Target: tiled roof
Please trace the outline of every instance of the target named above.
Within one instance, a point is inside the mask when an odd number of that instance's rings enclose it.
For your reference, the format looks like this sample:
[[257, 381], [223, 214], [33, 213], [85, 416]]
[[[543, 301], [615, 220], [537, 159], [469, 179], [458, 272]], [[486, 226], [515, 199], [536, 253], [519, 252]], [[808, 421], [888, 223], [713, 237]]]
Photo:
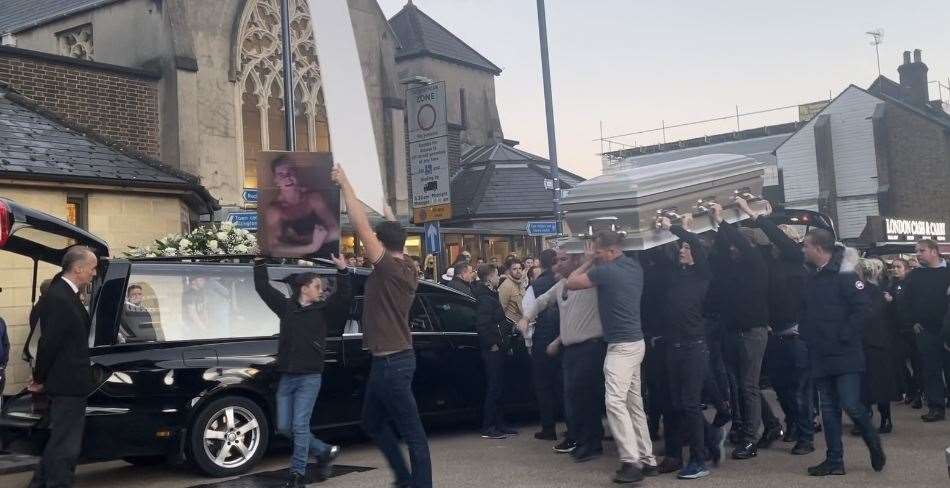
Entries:
[[[544, 180], [550, 178], [550, 164], [548, 160], [498, 142], [498, 144], [473, 147], [462, 156], [463, 168], [451, 181], [454, 221], [482, 217], [499, 217], [546, 216], [553, 212], [552, 192], [544, 187]], [[560, 170], [562, 188], [571, 188], [585, 179], [572, 173]]]
[[496, 75], [501, 73], [501, 69], [461, 40], [440, 24], [424, 13], [410, 2], [399, 12], [388, 21], [402, 46], [396, 50], [396, 60], [425, 56], [439, 58], [490, 72]]
[[21, 96], [0, 91], [0, 176], [9, 178], [77, 182], [86, 182], [94, 184], [163, 188], [191, 191], [204, 202], [210, 203], [214, 200], [199, 183], [196, 177], [153, 161], [135, 158], [113, 147], [94, 136], [81, 133], [77, 128], [34, 106]]
[[47, 23], [121, 0], [0, 0], [0, 34], [14, 33]]

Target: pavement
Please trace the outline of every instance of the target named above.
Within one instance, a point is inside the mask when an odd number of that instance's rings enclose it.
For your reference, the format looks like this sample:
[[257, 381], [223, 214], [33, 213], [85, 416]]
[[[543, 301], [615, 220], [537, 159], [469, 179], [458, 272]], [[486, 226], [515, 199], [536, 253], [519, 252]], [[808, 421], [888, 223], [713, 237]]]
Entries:
[[[822, 461], [824, 452], [823, 434], [818, 434], [815, 453], [801, 457], [788, 454], [791, 445], [779, 441], [752, 460], [742, 461], [727, 460], [706, 479], [690, 482], [677, 480], [671, 474], [649, 479], [642, 486], [668, 487], [692, 485], [712, 488], [741, 486], [755, 488], [819, 487], [823, 488], [848, 487], [875, 488], [906, 486], [934, 487], [950, 485], [944, 451], [950, 444], [950, 421], [926, 425], [918, 419], [922, 411], [894, 404], [895, 432], [883, 437], [888, 460], [885, 472], [877, 473], [870, 468], [866, 449], [859, 438], [845, 434], [846, 476], [811, 478], [806, 475], [806, 468]], [[473, 428], [438, 429], [430, 433], [435, 487], [481, 487], [488, 486], [538, 488], [592, 486], [611, 487], [610, 476], [617, 467], [616, 450], [612, 442], [605, 442], [606, 456], [584, 464], [574, 464], [567, 455], [554, 454], [549, 443], [533, 439], [536, 425], [521, 425], [521, 436], [499, 441], [481, 439]], [[121, 461], [87, 464], [77, 468], [76, 487], [124, 487], [189, 488], [206, 487], [276, 487], [289, 455], [285, 452], [275, 452], [266, 457], [252, 476], [235, 479], [216, 480], [205, 477], [188, 468], [163, 466], [135, 467]], [[323, 483], [315, 483], [309, 486], [366, 487], [387, 487], [391, 482], [389, 471], [377, 450], [368, 441], [351, 441], [343, 446], [338, 475]], [[26, 487], [30, 473], [0, 475], [0, 486], [7, 488]]]

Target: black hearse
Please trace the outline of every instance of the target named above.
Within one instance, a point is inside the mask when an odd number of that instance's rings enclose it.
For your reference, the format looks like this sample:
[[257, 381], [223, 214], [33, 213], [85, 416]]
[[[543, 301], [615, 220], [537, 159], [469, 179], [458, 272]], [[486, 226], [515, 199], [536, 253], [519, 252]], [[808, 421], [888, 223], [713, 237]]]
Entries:
[[[40, 276], [40, 263], [58, 264], [69, 245], [86, 244], [102, 257], [99, 272], [87, 297], [93, 321], [88, 344], [98, 387], [89, 397], [82, 455], [87, 460], [123, 459], [135, 464], [189, 461], [211, 476], [230, 476], [250, 470], [263, 456], [274, 434], [274, 394], [278, 377], [273, 369], [277, 347], [278, 321], [255, 293], [250, 256], [176, 259], [127, 259], [108, 257], [108, 245], [94, 235], [51, 216], [0, 198], [0, 252], [14, 253], [33, 260], [33, 287], [50, 276]], [[484, 395], [484, 379], [476, 331], [474, 299], [435, 283], [421, 282], [411, 310], [411, 326], [418, 365], [413, 387], [424, 419], [443, 417], [452, 420], [478, 414]], [[342, 335], [328, 339], [323, 387], [312, 421], [314, 431], [357, 426], [371, 357], [361, 346], [362, 289], [368, 270], [357, 270], [351, 317]], [[45, 439], [45, 397], [24, 391], [4, 400], [0, 417], [1, 447], [16, 452], [38, 454]], [[524, 343], [520, 342], [509, 364], [506, 402], [513, 406], [532, 406], [528, 358]], [[276, 286], [282, 286], [278, 279], [302, 270], [324, 273], [332, 290], [336, 271], [317, 262], [310, 265], [271, 265], [270, 276]], [[141, 300], [127, 301], [129, 287], [141, 290]], [[29, 360], [36, 332], [23, 352]], [[237, 441], [226, 446], [225, 438]]]

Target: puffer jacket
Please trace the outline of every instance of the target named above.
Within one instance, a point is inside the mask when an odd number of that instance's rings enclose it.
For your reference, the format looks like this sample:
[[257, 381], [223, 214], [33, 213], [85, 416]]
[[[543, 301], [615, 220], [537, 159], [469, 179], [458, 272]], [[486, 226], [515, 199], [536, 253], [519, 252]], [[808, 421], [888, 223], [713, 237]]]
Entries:
[[282, 373], [303, 374], [323, 373], [327, 331], [336, 334], [341, 333], [348, 317], [349, 307], [352, 295], [352, 285], [350, 275], [346, 269], [338, 273], [338, 289], [325, 301], [320, 301], [304, 307], [295, 300], [286, 297], [269, 283], [266, 266], [257, 262], [254, 267], [254, 280], [256, 290], [264, 302], [278, 317], [280, 322], [277, 366], [275, 370]]
[[474, 290], [477, 307], [476, 329], [480, 345], [483, 352], [490, 351], [493, 346], [497, 346], [499, 350], [506, 351], [510, 342], [511, 326], [505, 314], [498, 297], [498, 293], [482, 283], [477, 283]]
[[863, 332], [871, 306], [865, 283], [858, 279], [854, 269], [858, 261], [857, 250], [838, 245], [828, 264], [824, 268], [812, 270], [806, 280], [802, 295], [800, 332], [803, 339], [807, 342], [813, 377], [817, 378], [865, 371], [865, 359], [863, 351]]

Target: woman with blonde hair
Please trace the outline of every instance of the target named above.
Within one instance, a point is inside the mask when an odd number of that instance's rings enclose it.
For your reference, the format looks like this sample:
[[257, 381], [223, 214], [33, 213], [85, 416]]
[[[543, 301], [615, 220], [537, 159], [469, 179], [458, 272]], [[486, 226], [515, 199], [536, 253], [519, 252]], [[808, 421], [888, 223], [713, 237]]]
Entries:
[[863, 384], [862, 400], [871, 412], [871, 406], [876, 404], [881, 417], [879, 433], [890, 433], [893, 429], [890, 407], [890, 402], [898, 398], [900, 394], [900, 381], [893, 367], [894, 359], [898, 352], [895, 348], [898, 343], [896, 332], [890, 325], [886, 312], [886, 301], [882, 284], [886, 268], [882, 260], [865, 258], [860, 260], [856, 269], [860, 281], [856, 285], [870, 297], [871, 309], [864, 327], [863, 346], [866, 363], [866, 368]]

